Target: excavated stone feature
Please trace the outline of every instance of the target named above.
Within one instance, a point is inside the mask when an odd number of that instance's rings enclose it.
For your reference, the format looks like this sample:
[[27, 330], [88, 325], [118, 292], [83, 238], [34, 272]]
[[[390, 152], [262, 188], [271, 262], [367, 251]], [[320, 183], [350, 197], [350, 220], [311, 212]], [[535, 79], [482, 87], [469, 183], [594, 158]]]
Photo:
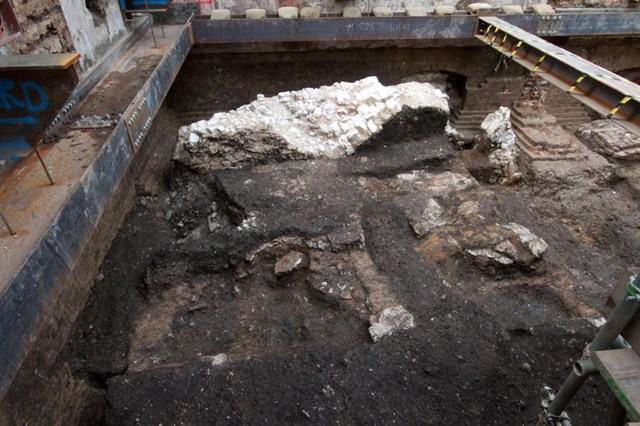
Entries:
[[493, 275], [500, 273], [510, 274], [517, 271], [540, 271], [544, 269], [542, 261], [548, 245], [545, 241], [520, 224], [512, 223], [503, 224], [492, 223], [488, 220], [468, 218], [468, 222], [462, 225], [450, 221], [445, 225], [433, 230], [421, 245], [421, 249], [431, 257], [442, 261], [455, 262], [455, 258], [465, 258], [486, 274]]
[[427, 83], [405, 83], [394, 86], [384, 87], [374, 76], [352, 83], [337, 83], [333, 85], [281, 93], [271, 99], [260, 95], [256, 101], [228, 113], [216, 113], [209, 121], [203, 120], [181, 128], [174, 158], [177, 162], [198, 170], [242, 167], [249, 164], [311, 158], [336, 158], [353, 153], [375, 135], [382, 131], [385, 125], [401, 113], [424, 110], [445, 118], [449, 112], [446, 94]]
[[489, 162], [493, 165], [495, 172], [495, 181], [502, 183], [512, 182], [519, 179], [520, 175], [517, 170], [516, 160], [517, 160], [516, 136], [512, 129], [510, 118], [511, 114], [510, 109], [505, 107], [500, 107], [497, 111], [487, 116], [481, 125], [481, 134], [479, 135], [478, 144], [482, 150], [489, 153]]
[[298, 251], [291, 251], [284, 256], [279, 259], [276, 263], [274, 269], [276, 276], [281, 276], [295, 271], [305, 267], [307, 263], [307, 260], [305, 254]]
[[372, 321], [372, 324], [369, 328], [369, 332], [373, 341], [376, 342], [380, 341], [383, 337], [391, 335], [396, 331], [401, 330], [406, 330], [415, 327], [414, 318], [403, 306], [394, 306], [385, 309], [379, 314], [377, 320]]
[[510, 117], [511, 113], [507, 107], [501, 107], [496, 111], [488, 115], [481, 124], [481, 132], [475, 139], [476, 145], [475, 150], [464, 152], [463, 156], [467, 161], [469, 169], [478, 178], [489, 183], [512, 183], [520, 179], [522, 175], [518, 172], [516, 163], [518, 155], [516, 144], [516, 136], [512, 129]]
[[576, 135], [579, 137], [597, 152], [600, 154], [618, 159], [631, 160], [635, 160], [640, 159], [640, 137], [636, 136], [625, 129], [609, 120], [597, 120], [592, 122], [584, 124], [577, 130]]

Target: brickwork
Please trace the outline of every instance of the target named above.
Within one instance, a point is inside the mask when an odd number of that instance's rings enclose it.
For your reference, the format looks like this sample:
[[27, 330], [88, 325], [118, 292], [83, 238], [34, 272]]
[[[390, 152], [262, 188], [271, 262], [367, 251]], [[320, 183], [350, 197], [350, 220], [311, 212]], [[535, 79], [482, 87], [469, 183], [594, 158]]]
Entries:
[[73, 51], [72, 40], [60, 6], [57, 0], [22, 0], [12, 2], [17, 17], [23, 31], [22, 35], [8, 44], [3, 48], [4, 52], [14, 54], [43, 53], [61, 53]]
[[577, 135], [594, 150], [599, 153], [616, 159], [629, 160], [640, 160], [640, 137], [632, 134], [620, 126], [609, 120], [598, 120], [591, 123], [585, 124], [578, 130]]

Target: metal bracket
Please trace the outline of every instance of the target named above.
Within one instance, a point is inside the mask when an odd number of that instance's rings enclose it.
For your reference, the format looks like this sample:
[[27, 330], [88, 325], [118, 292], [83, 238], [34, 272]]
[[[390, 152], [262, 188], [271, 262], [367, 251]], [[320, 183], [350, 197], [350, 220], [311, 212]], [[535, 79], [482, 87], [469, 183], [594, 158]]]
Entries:
[[539, 18], [538, 25], [536, 31], [537, 35], [542, 36], [554, 36], [558, 34], [558, 31], [561, 25], [562, 15], [550, 15], [546, 16], [542, 16]]
[[134, 102], [133, 106], [124, 118], [125, 123], [133, 151], [137, 152], [153, 121], [151, 114], [148, 108], [148, 103], [146, 97], [141, 97]]

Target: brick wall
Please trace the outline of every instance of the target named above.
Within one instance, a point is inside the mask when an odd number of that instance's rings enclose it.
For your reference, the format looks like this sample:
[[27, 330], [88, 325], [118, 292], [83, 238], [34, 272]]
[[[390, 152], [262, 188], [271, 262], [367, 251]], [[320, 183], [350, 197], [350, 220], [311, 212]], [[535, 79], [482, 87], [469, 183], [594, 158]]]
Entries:
[[3, 47], [2, 53], [7, 54], [52, 53], [62, 53], [72, 51], [74, 46], [61, 8], [57, 0], [12, 0], [14, 10], [23, 31], [22, 35]]

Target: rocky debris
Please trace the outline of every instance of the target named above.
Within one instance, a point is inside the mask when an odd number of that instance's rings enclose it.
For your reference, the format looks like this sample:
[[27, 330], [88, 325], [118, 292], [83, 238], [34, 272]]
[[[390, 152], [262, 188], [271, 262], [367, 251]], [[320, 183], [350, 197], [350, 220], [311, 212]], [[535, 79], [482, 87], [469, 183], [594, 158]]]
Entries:
[[222, 366], [228, 363], [229, 362], [229, 358], [225, 353], [221, 353], [214, 356], [201, 356], [200, 359], [209, 363], [212, 367]]
[[418, 191], [424, 194], [434, 197], [443, 197], [455, 192], [458, 192], [469, 189], [475, 189], [479, 188], [478, 182], [470, 176], [461, 172], [453, 171], [447, 171], [435, 174], [422, 170], [418, 170], [407, 173], [398, 174], [394, 179], [389, 182], [389, 187], [396, 191]]
[[403, 111], [410, 110], [429, 110], [446, 118], [449, 112], [446, 95], [429, 84], [411, 82], [385, 88], [374, 76], [352, 83], [339, 82], [333, 85], [282, 93], [270, 98], [259, 95], [256, 101], [230, 112], [216, 113], [209, 121], [203, 120], [181, 128], [174, 158], [178, 162], [196, 169], [214, 169], [236, 167], [251, 164], [292, 159], [317, 158], [336, 158], [354, 153], [358, 148], [383, 129], [383, 125]]
[[518, 181], [522, 175], [518, 172], [516, 163], [518, 154], [516, 144], [516, 137], [511, 125], [511, 111], [505, 107], [501, 107], [496, 111], [488, 115], [481, 124], [481, 133], [476, 138], [476, 151], [488, 156], [488, 160], [489, 170], [484, 174], [484, 178], [490, 183], [512, 183]]
[[276, 261], [274, 271], [277, 277], [282, 276], [303, 268], [307, 266], [307, 259], [304, 253], [297, 251], [291, 251]]
[[330, 385], [326, 385], [322, 390], [323, 395], [324, 395], [327, 397], [331, 397], [335, 396], [335, 391]]
[[211, 202], [211, 213], [207, 217], [207, 221], [209, 232], [213, 233], [217, 231], [223, 227], [225, 223], [224, 218], [227, 216], [220, 216], [218, 210], [218, 204], [215, 202]]
[[470, 143], [471, 138], [467, 137], [462, 133], [457, 130], [451, 123], [451, 121], [448, 121], [445, 127], [445, 133], [450, 142], [455, 146], [462, 148], [467, 148], [472, 146], [472, 140]]
[[415, 327], [414, 317], [402, 306], [397, 305], [383, 309], [382, 312], [371, 320], [371, 325], [369, 328], [369, 332], [371, 337], [374, 342], [378, 342], [383, 338], [392, 334], [396, 331], [403, 330], [407, 330]]
[[500, 224], [494, 223], [481, 219], [472, 219], [467, 222], [443, 226], [433, 231], [421, 246], [420, 250], [435, 261], [447, 261], [454, 262], [461, 257], [466, 257], [483, 272], [487, 275], [492, 276], [505, 273], [539, 271], [543, 265], [542, 260], [548, 245], [542, 238], [538, 237], [525, 227], [516, 223]]
[[548, 245], [542, 238], [538, 237], [532, 233], [525, 227], [516, 223], [511, 223], [506, 225], [502, 225], [502, 227], [509, 229], [514, 232], [515, 232], [520, 242], [528, 249], [535, 259], [541, 259], [548, 247]]
[[420, 237], [426, 236], [433, 229], [447, 223], [443, 218], [444, 211], [442, 207], [437, 201], [432, 198], [427, 198], [424, 203], [416, 203], [417, 200], [413, 197], [406, 197], [400, 200], [398, 204], [404, 208], [407, 214], [409, 222], [416, 235]]
[[600, 154], [617, 159], [628, 160], [636, 160], [640, 159], [640, 138], [610, 120], [603, 119], [584, 124], [577, 130], [576, 135], [596, 151]]
[[103, 115], [93, 115], [87, 116], [81, 115], [77, 120], [73, 122], [71, 128], [76, 129], [99, 128], [108, 128], [115, 127], [121, 118], [122, 114], [105, 114]]
[[327, 296], [326, 300], [349, 300], [353, 299], [353, 295], [354, 287], [346, 282], [342, 282], [321, 280], [316, 280], [311, 282], [311, 286], [317, 291]]

